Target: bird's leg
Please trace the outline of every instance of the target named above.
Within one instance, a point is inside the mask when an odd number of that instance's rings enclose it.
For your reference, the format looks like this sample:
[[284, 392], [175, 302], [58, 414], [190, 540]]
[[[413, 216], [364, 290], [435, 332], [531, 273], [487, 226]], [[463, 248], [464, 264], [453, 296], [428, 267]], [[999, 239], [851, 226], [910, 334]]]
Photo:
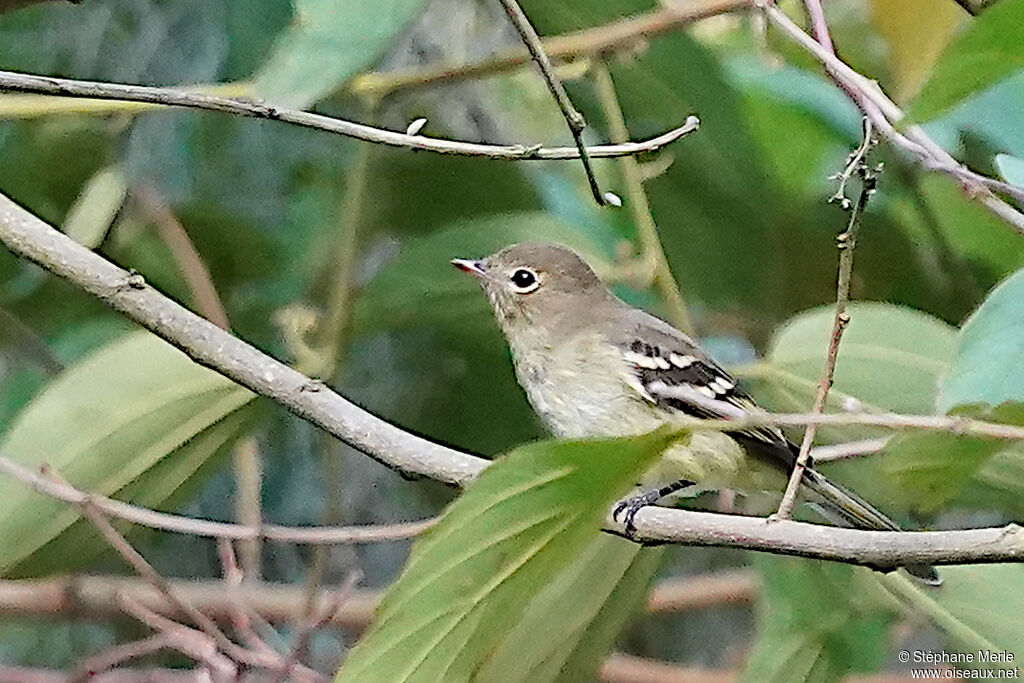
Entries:
[[623, 515], [626, 535], [632, 539], [636, 531], [634, 523], [634, 518], [638, 511], [644, 507], [655, 504], [663, 498], [695, 484], [692, 481], [681, 479], [670, 484], [626, 499], [619, 502], [612, 511], [613, 520], [618, 521], [620, 515]]

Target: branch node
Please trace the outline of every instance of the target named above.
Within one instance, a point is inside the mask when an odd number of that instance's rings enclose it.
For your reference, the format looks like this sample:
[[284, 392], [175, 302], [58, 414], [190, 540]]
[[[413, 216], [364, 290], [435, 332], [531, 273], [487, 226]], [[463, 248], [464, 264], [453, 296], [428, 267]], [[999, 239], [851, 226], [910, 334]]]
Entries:
[[133, 290], [140, 290], [145, 289], [147, 283], [144, 277], [133, 268], [128, 271], [123, 283], [116, 288], [118, 291]]

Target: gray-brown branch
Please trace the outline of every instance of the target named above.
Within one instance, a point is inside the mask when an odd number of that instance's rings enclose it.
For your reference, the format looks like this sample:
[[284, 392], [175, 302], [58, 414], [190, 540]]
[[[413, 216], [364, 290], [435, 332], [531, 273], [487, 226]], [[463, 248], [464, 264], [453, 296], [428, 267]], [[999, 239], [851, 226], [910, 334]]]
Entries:
[[[301, 126], [333, 133], [373, 143], [410, 149], [466, 156], [481, 156], [498, 160], [559, 160], [580, 158], [580, 151], [575, 147], [546, 147], [539, 145], [495, 145], [448, 140], [419, 135], [411, 135], [308, 112], [274, 107], [261, 102], [220, 97], [187, 90], [78, 80], [5, 71], [0, 71], [0, 90], [38, 93], [73, 97], [140, 102], [221, 112], [248, 117], [281, 121]], [[588, 155], [597, 158], [627, 156], [654, 151], [677, 140], [699, 127], [697, 116], [689, 116], [681, 126], [649, 140], [616, 145], [600, 145], [586, 148]]]
[[[195, 361], [272, 400], [393, 469], [459, 485], [467, 484], [487, 466], [487, 460], [422, 439], [366, 412], [322, 384], [295, 371], [193, 313], [153, 289], [137, 275], [124, 270], [72, 240], [0, 194], [0, 239], [12, 252], [71, 282], [185, 352]], [[834, 528], [788, 521], [771, 524], [764, 519], [687, 511], [647, 508], [635, 517], [639, 540], [711, 546], [737, 547], [879, 567], [918, 563], [938, 564], [1023, 561], [1024, 557], [1024, 533], [1015, 524], [1004, 528], [935, 532], [874, 532]], [[1023, 429], [974, 421], [942, 423], [940, 418], [903, 419], [904, 423], [961, 431], [972, 425], [997, 437], [1020, 438]], [[817, 415], [812, 420], [851, 419], [847, 416]], [[725, 428], [740, 422], [719, 421], [705, 426]], [[609, 522], [606, 529], [622, 533], [621, 525]], [[898, 424], [900, 416], [882, 416]]]

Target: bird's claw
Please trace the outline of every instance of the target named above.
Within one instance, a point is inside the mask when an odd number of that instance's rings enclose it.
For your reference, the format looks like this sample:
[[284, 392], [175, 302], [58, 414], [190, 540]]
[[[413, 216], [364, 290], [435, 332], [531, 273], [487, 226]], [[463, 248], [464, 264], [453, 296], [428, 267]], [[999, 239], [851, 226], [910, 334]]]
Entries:
[[652, 504], [651, 497], [649, 494], [642, 494], [621, 501], [613, 508], [612, 517], [614, 521], [619, 521], [621, 515], [624, 525], [624, 529], [626, 536], [635, 541], [636, 528], [634, 519], [639, 510]]

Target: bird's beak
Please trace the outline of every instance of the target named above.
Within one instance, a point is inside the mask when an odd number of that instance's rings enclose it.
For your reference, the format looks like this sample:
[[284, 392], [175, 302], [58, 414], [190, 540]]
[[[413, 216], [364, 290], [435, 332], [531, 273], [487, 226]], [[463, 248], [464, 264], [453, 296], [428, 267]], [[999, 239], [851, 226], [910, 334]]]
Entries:
[[462, 259], [457, 258], [450, 261], [452, 265], [461, 270], [477, 277], [482, 278], [486, 276], [486, 272], [482, 261], [478, 260]]

